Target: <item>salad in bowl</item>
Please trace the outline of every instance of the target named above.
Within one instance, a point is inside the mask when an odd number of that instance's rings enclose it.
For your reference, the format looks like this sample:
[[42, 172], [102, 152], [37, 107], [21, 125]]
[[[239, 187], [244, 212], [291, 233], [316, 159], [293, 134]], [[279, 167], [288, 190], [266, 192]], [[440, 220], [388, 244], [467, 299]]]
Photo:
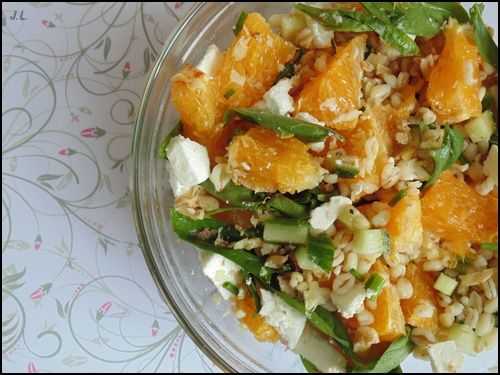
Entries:
[[475, 3], [468, 12], [458, 3], [405, 2], [379, 3], [296, 3], [288, 14], [275, 14], [266, 20], [260, 13], [241, 13], [233, 26], [234, 37], [226, 51], [212, 44], [196, 67], [188, 64], [171, 79], [171, 97], [181, 121], [162, 143], [158, 152], [168, 170], [175, 203], [170, 209], [170, 221], [177, 236], [198, 248], [203, 271], [222, 298], [230, 302], [235, 316], [260, 342], [281, 342], [300, 356], [307, 372], [401, 372], [400, 364], [411, 354], [430, 360], [435, 372], [458, 372], [465, 356], [494, 348], [497, 342], [498, 278], [498, 111], [497, 78], [498, 50], [489, 27], [482, 20], [483, 5]]

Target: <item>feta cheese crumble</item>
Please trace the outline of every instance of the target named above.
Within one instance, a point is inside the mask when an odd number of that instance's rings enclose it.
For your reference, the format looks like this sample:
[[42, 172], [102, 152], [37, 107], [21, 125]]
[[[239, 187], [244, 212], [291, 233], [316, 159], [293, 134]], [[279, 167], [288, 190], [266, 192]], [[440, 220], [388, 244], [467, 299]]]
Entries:
[[290, 79], [286, 78], [281, 80], [272, 87], [264, 94], [263, 98], [265, 105], [267, 109], [276, 114], [282, 115], [286, 115], [288, 113], [293, 112], [294, 108], [294, 103], [293, 98], [288, 94], [292, 87], [292, 83]]
[[168, 168], [170, 175], [170, 183], [175, 196], [177, 196], [188, 190], [192, 187], [206, 180], [210, 174], [210, 164], [207, 149], [202, 145], [180, 135], [178, 135], [170, 141], [167, 153], [167, 158], [169, 162]]
[[298, 312], [289, 306], [278, 297], [263, 289], [261, 289], [261, 293], [262, 307], [259, 314], [264, 317], [265, 321], [276, 329], [279, 333], [282, 339], [287, 342], [289, 348], [293, 350], [299, 340], [305, 327], [306, 319], [304, 315]]
[[226, 300], [234, 296], [233, 294], [223, 287], [224, 282], [229, 282], [238, 286], [242, 281], [240, 267], [226, 258], [218, 254], [214, 254], [202, 253], [201, 258], [203, 269], [203, 273], [213, 282], [221, 296]]
[[444, 373], [457, 372], [461, 367], [463, 363], [464, 357], [462, 353], [457, 350], [456, 342], [452, 341], [446, 341], [433, 344], [428, 347], [428, 351], [431, 361], [432, 366], [434, 371], [440, 373]]
[[309, 222], [311, 226], [314, 230], [321, 231], [326, 231], [335, 221], [343, 209], [352, 205], [352, 202], [349, 198], [341, 196], [335, 196], [331, 197], [329, 201], [316, 208], [311, 211], [311, 216]]
[[222, 55], [220, 51], [216, 45], [212, 44], [207, 49], [205, 54], [199, 63], [196, 68], [209, 76], [213, 76], [215, 72], [217, 67], [221, 61]]

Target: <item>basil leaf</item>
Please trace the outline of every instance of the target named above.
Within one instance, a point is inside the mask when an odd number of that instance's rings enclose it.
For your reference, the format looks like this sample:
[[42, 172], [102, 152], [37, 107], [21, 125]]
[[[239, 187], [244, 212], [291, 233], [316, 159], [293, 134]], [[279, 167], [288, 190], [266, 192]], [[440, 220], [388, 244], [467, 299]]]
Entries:
[[276, 195], [267, 203], [268, 207], [272, 208], [281, 212], [288, 216], [295, 218], [303, 218], [306, 214], [306, 207], [285, 196], [280, 194]]
[[295, 54], [291, 61], [285, 64], [284, 68], [280, 71], [275, 81], [275, 84], [279, 81], [284, 78], [291, 78], [294, 76], [295, 72], [295, 65], [298, 64], [305, 53], [306, 50], [304, 48], [300, 48], [298, 49], [297, 49]]
[[354, 15], [355, 11], [351, 11], [336, 9], [323, 9], [314, 7], [299, 3], [294, 5], [294, 7], [313, 18], [326, 27], [337, 31], [360, 32], [370, 31], [370, 28], [358, 20]]
[[330, 134], [338, 134], [326, 127], [300, 120], [275, 114], [269, 111], [251, 108], [234, 108], [230, 110], [240, 116], [240, 117], [258, 124], [266, 128], [273, 130], [283, 136], [288, 136], [293, 135], [305, 142], [317, 142], [322, 140]]
[[471, 20], [474, 30], [474, 37], [476, 44], [483, 59], [489, 63], [497, 69], [498, 69], [498, 48], [490, 34], [487, 29], [483, 21], [481, 16], [484, 9], [484, 4], [474, 4], [470, 10], [470, 14]]
[[233, 32], [236, 37], [242, 29], [246, 20], [248, 13], [244, 12], [241, 12], [234, 27], [233, 28]]
[[331, 271], [335, 252], [335, 248], [330, 238], [326, 234], [322, 234], [318, 236], [308, 236], [308, 253], [311, 261], [320, 267], [327, 273]]
[[348, 355], [353, 355], [352, 344], [347, 333], [346, 329], [340, 320], [331, 312], [319, 306], [312, 312], [306, 312], [304, 303], [282, 292], [275, 293], [287, 304], [297, 311], [305, 315], [308, 321], [317, 329], [335, 340], [341, 349]]
[[431, 152], [432, 159], [434, 160], [434, 171], [425, 185], [424, 189], [435, 183], [443, 171], [451, 167], [454, 162], [459, 159], [463, 149], [464, 139], [462, 135], [458, 131], [446, 126], [443, 142], [440, 148]]
[[360, 12], [355, 16], [372, 30], [376, 32], [380, 37], [382, 39], [393, 47], [399, 50], [405, 56], [417, 55], [419, 53], [419, 49], [414, 40], [409, 37], [406, 33], [400, 30], [391, 24], [386, 17], [378, 18], [381, 14], [378, 10], [373, 13], [370, 13], [376, 8], [372, 6], [366, 8], [370, 14], [364, 14]]
[[168, 146], [172, 138], [173, 138], [181, 133], [182, 124], [181, 124], [180, 120], [175, 127], [169, 132], [160, 145], [158, 151], [158, 158], [165, 159], [167, 159], [167, 154]]
[[302, 356], [300, 356], [300, 358], [305, 370], [309, 373], [320, 373], [320, 371], [315, 367], [316, 366]]
[[447, 12], [449, 17], [453, 17], [454, 18], [461, 23], [465, 23], [469, 22], [469, 17], [465, 9], [460, 2], [425, 2], [426, 6], [437, 8]]
[[427, 3], [406, 3], [401, 12], [401, 16], [397, 19], [396, 24], [397, 28], [404, 31], [409, 34], [426, 37], [432, 37], [439, 33], [444, 22], [448, 19], [449, 13], [445, 10], [438, 7], [433, 7]]
[[242, 186], [236, 185], [231, 181], [220, 191], [216, 191], [216, 190], [213, 184], [209, 179], [200, 184], [208, 193], [230, 205], [235, 207], [251, 209], [257, 208], [262, 202], [256, 195], [253, 191], [247, 188]]
[[192, 219], [180, 213], [174, 209], [170, 209], [170, 217], [175, 232], [182, 238], [187, 238], [191, 236], [196, 232], [203, 229], [218, 229], [224, 226], [225, 224], [219, 221], [212, 218], [208, 218], [197, 220]]
[[366, 366], [359, 366], [353, 370], [357, 372], [368, 373], [387, 373], [397, 368], [406, 358], [412, 352], [414, 345], [410, 339], [409, 333], [406, 335], [401, 337], [392, 343], [385, 351], [379, 359]]

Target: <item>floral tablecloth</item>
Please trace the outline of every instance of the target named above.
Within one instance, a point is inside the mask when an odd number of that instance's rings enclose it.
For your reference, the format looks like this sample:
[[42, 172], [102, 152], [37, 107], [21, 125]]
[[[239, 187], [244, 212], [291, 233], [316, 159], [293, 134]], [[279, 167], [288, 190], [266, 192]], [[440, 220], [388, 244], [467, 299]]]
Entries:
[[159, 296], [147, 269], [137, 242], [131, 217], [127, 162], [130, 148], [130, 136], [146, 77], [168, 34], [190, 7], [191, 3], [2, 3], [2, 372], [108, 371], [210, 372], [217, 370], [196, 348], [183, 332]]

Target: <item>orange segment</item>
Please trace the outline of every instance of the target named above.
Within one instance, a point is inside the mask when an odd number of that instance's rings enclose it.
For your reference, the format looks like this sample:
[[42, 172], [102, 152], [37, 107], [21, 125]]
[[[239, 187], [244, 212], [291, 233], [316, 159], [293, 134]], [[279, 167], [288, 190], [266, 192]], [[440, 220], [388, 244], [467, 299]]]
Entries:
[[[371, 167], [361, 168], [360, 173], [356, 178], [343, 180], [343, 182], [352, 187], [353, 184], [362, 182], [374, 184], [379, 186], [380, 181], [379, 177], [388, 159], [389, 154], [391, 150], [391, 140], [384, 121], [380, 121], [381, 118], [375, 112], [370, 112], [361, 117], [357, 125], [354, 129], [350, 130], [340, 131], [345, 138], [345, 142], [336, 144], [345, 150], [347, 155], [358, 157], [361, 161], [375, 157]], [[374, 142], [370, 139], [375, 139], [376, 149], [371, 149], [368, 142]], [[367, 193], [361, 193], [353, 196], [353, 199], [358, 199]]]
[[422, 199], [422, 220], [424, 229], [436, 234], [452, 245], [450, 250], [460, 256], [465, 256], [470, 242], [494, 242], [497, 237], [498, 219], [498, 196], [492, 193], [486, 196], [482, 196], [466, 183], [456, 178], [450, 171], [445, 171], [437, 182], [425, 193]]
[[479, 92], [481, 85], [479, 77], [480, 65], [480, 56], [467, 27], [459, 25], [456, 21], [450, 21], [444, 32], [445, 40], [444, 48], [436, 64], [430, 74], [427, 92], [427, 98], [440, 123], [455, 123], [463, 121], [481, 114], [481, 102], [479, 98]]
[[235, 309], [243, 311], [246, 315], [240, 319], [241, 323], [247, 327], [254, 335], [257, 340], [267, 342], [277, 342], [279, 339], [279, 335], [277, 331], [271, 326], [266, 322], [262, 316], [256, 313], [255, 302], [251, 296], [247, 295], [244, 299], [234, 299]]
[[[219, 85], [219, 100], [224, 108], [241, 106], [246, 107], [251, 105], [260, 99], [265, 92], [272, 86], [282, 66], [294, 57], [295, 47], [291, 44], [272, 32], [271, 28], [259, 13], [249, 13], [240, 32], [224, 55], [222, 65], [218, 75]], [[225, 99], [224, 95], [229, 93], [233, 94]]]
[[[437, 329], [438, 325], [437, 295], [433, 287], [434, 282], [432, 277], [428, 274], [420, 269], [417, 265], [411, 263], [407, 265], [406, 270], [405, 278], [409, 280], [413, 287], [413, 293], [412, 298], [401, 300], [401, 306], [407, 323], [415, 327], [428, 328], [434, 331]], [[419, 317], [416, 313], [418, 306], [423, 303], [427, 303], [435, 307], [432, 317], [425, 318]]]
[[181, 121], [183, 125], [183, 134], [191, 139], [204, 145], [209, 149], [209, 153], [212, 157], [214, 152], [210, 152], [217, 136], [222, 131], [222, 124], [217, 124], [217, 121], [220, 116], [220, 112], [217, 108], [217, 86], [215, 80], [202, 72], [188, 65], [172, 78], [172, 86], [171, 91], [173, 104], [180, 114]]
[[403, 252], [411, 255], [419, 251], [423, 240], [422, 211], [420, 199], [417, 194], [409, 194], [400, 200], [391, 210], [391, 216], [388, 224], [386, 228], [391, 240], [391, 256], [395, 258], [398, 252]]
[[401, 307], [398, 293], [395, 287], [388, 282], [388, 269], [379, 259], [372, 268], [372, 271], [380, 274], [386, 277], [386, 285], [377, 298], [377, 305], [376, 309], [372, 310], [375, 320], [371, 325], [377, 332], [381, 341], [392, 341], [405, 334], [405, 321]]
[[323, 171], [318, 161], [309, 153], [306, 145], [295, 138], [282, 139], [274, 131], [258, 127], [250, 129], [247, 133], [234, 138], [228, 149], [229, 162], [233, 175], [233, 181], [258, 192], [273, 192], [277, 191], [293, 193], [304, 190], [313, 188], [319, 184], [323, 175]]
[[337, 49], [337, 54], [329, 59], [328, 66], [326, 70], [308, 82], [307, 82], [297, 99], [297, 112], [307, 112], [325, 123], [329, 126], [338, 129], [351, 129], [355, 127], [357, 120], [347, 119], [348, 114], [361, 107], [361, 86], [362, 72], [361, 63], [364, 57], [364, 53], [366, 42], [366, 35], [362, 35], [354, 38], [346, 45]]

